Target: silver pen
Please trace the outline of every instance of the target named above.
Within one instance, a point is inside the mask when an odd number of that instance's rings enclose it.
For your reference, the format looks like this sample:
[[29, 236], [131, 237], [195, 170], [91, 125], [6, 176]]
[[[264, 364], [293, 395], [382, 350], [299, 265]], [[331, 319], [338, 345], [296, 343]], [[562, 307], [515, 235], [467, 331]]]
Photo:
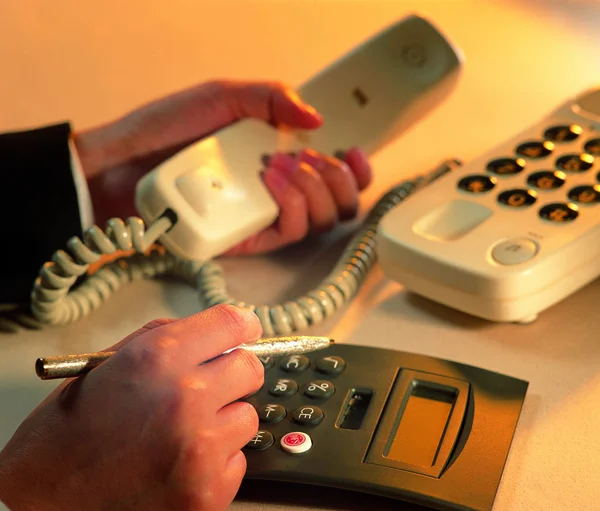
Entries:
[[[35, 365], [36, 374], [43, 380], [78, 377], [84, 375], [100, 365], [114, 355], [117, 352], [100, 352], [93, 353], [37, 358]], [[254, 343], [241, 344], [223, 353], [225, 354], [237, 349], [242, 349], [250, 351], [258, 357], [296, 355], [324, 349], [333, 344], [334, 340], [327, 337], [305, 336], [287, 336], [289, 337], [266, 338], [259, 340]]]

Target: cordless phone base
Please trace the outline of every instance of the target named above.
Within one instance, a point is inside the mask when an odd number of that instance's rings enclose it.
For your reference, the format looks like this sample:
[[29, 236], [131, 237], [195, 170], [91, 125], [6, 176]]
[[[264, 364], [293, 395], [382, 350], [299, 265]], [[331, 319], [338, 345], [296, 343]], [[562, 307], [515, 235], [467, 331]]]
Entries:
[[596, 88], [564, 103], [544, 119], [497, 147], [438, 180], [387, 214], [382, 220], [378, 234], [378, 258], [385, 275], [403, 285], [407, 290], [472, 315], [498, 322], [530, 323], [543, 311], [565, 299], [600, 275], [600, 88]]

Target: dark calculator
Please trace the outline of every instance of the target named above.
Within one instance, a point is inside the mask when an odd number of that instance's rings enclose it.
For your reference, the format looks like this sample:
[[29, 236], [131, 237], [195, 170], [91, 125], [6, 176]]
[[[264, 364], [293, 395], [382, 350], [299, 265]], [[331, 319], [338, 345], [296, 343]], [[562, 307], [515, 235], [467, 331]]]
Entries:
[[526, 381], [476, 367], [416, 354], [357, 345], [336, 344], [326, 349], [308, 354], [264, 359], [265, 383], [259, 391], [246, 399], [256, 407], [260, 420], [260, 430], [244, 449], [248, 463], [246, 482], [257, 479], [327, 486], [385, 496], [441, 510], [491, 510], [528, 386]]

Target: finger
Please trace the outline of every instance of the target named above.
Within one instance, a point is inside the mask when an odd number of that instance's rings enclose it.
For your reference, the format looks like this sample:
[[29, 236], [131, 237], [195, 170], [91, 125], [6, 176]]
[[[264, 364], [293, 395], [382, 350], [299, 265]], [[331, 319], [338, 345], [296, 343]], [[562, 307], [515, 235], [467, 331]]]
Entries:
[[372, 168], [365, 153], [358, 148], [352, 148], [344, 154], [339, 155], [340, 159], [344, 160], [350, 167], [356, 179], [359, 190], [363, 190], [372, 182]]
[[221, 81], [222, 95], [228, 105], [231, 118], [228, 123], [244, 118], [253, 118], [262, 119], [276, 126], [281, 124], [297, 128], [314, 129], [322, 125], [322, 119], [319, 113], [311, 106], [303, 102], [296, 92], [291, 88], [276, 82], [255, 82]]
[[214, 396], [213, 402], [217, 405], [219, 409], [233, 402], [256, 392], [264, 384], [264, 368], [258, 357], [246, 350], [238, 349], [212, 360], [198, 368], [193, 377], [204, 386], [211, 385], [218, 389], [218, 396]]
[[262, 334], [262, 327], [258, 318], [252, 311], [228, 305], [217, 305], [199, 313], [161, 326], [136, 337], [117, 353], [113, 358], [128, 366], [122, 369], [130, 372], [148, 365], [149, 371], [157, 371], [161, 368], [179, 372], [186, 367], [195, 366], [219, 355], [225, 351], [241, 344], [258, 340]]
[[274, 225], [241, 243], [225, 254], [230, 256], [241, 254], [256, 254], [271, 251], [281, 247], [301, 240], [308, 234], [309, 226], [308, 209], [306, 199], [300, 190], [292, 184], [285, 172], [277, 168], [271, 167], [262, 174], [265, 184], [279, 206], [280, 210], [278, 218]]
[[298, 160], [288, 155], [279, 153], [273, 156], [270, 161], [270, 166], [278, 168], [287, 173], [290, 180], [302, 193], [306, 200], [310, 225], [311, 229], [317, 231], [327, 231], [334, 227], [338, 219], [336, 203], [330, 191], [319, 172], [306, 163]]
[[354, 175], [347, 164], [341, 160], [306, 149], [300, 153], [299, 158], [307, 163], [319, 173], [328, 187], [336, 203], [340, 219], [344, 220], [348, 220], [354, 217], [358, 210], [358, 187]]
[[243, 451], [236, 451], [228, 460], [224, 470], [227, 475], [227, 481], [219, 495], [221, 509], [229, 509], [229, 507], [235, 498], [239, 490], [247, 469], [247, 461]]
[[220, 410], [217, 415], [217, 426], [219, 429], [219, 434], [222, 435], [223, 445], [230, 449], [227, 453], [227, 458], [236, 451], [241, 449], [247, 444], [256, 436], [259, 425], [258, 415], [254, 406], [247, 402], [239, 401], [229, 404]]
[[152, 321], [143, 326], [139, 329], [130, 334], [120, 341], [114, 345], [102, 351], [117, 351], [126, 345], [139, 336], [149, 331], [159, 327], [173, 323], [175, 319], [160, 318]]

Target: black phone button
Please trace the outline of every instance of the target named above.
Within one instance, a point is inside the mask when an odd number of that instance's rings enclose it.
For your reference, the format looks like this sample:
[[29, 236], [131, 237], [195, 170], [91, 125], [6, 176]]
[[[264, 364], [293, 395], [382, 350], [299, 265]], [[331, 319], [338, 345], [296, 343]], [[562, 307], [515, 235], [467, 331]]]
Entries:
[[499, 202], [505, 205], [516, 208], [526, 207], [531, 205], [535, 203], [536, 199], [536, 194], [530, 190], [522, 189], [515, 189], [511, 190], [507, 190], [499, 194], [498, 199]]
[[551, 154], [555, 146], [552, 142], [548, 141], [532, 141], [521, 144], [517, 147], [516, 152], [519, 156], [526, 157], [534, 159], [538, 159], [546, 157]]
[[545, 132], [544, 137], [548, 140], [555, 142], [568, 142], [577, 139], [582, 132], [583, 131], [581, 127], [577, 125], [559, 125], [548, 128]]
[[540, 171], [531, 174], [527, 179], [527, 183], [531, 186], [541, 189], [549, 190], [550, 189], [559, 189], [565, 182], [566, 175], [559, 171]]
[[257, 409], [258, 416], [260, 421], [262, 422], [274, 424], [281, 422], [285, 418], [287, 414], [286, 409], [282, 406], [278, 404], [266, 404]]
[[562, 223], [567, 223], [576, 219], [579, 214], [576, 206], [570, 204], [554, 203], [542, 207], [539, 212], [540, 217], [551, 222]]
[[567, 172], [583, 172], [589, 170], [592, 166], [594, 162], [594, 157], [588, 154], [572, 154], [559, 157], [556, 162], [556, 167]]
[[568, 194], [569, 199], [577, 202], [587, 204], [600, 202], [600, 186], [582, 185], [574, 188], [569, 191]]
[[334, 384], [331, 382], [323, 380], [313, 380], [306, 385], [304, 392], [304, 394], [311, 398], [316, 399], [326, 399], [330, 397], [334, 394], [335, 390]]
[[298, 390], [298, 384], [293, 379], [287, 379], [281, 378], [272, 383], [267, 392], [273, 396], [280, 397], [288, 397], [294, 395]]
[[461, 179], [458, 183], [458, 187], [464, 191], [477, 194], [486, 192], [490, 190], [495, 186], [496, 182], [495, 178], [483, 175], [470, 175]]
[[584, 146], [584, 150], [589, 154], [595, 156], [600, 156], [600, 138], [595, 138], [597, 139], [592, 139], [587, 142]]
[[246, 444], [245, 449], [250, 450], [265, 450], [272, 446], [274, 442], [274, 437], [269, 431], [259, 430], [251, 441]]
[[296, 408], [293, 412], [293, 417], [294, 421], [301, 425], [310, 426], [315, 426], [321, 423], [324, 417], [324, 413], [320, 408], [316, 406], [307, 405]]
[[309, 367], [310, 363], [309, 359], [303, 355], [293, 355], [285, 357], [281, 360], [280, 364], [280, 368], [285, 371], [291, 373], [299, 373], [305, 371]]
[[525, 161], [520, 158], [515, 159], [511, 158], [501, 158], [490, 161], [486, 167], [488, 171], [498, 175], [514, 175], [520, 173], [525, 167]]
[[316, 369], [320, 372], [326, 374], [335, 375], [340, 374], [344, 370], [346, 366], [346, 362], [341, 357], [335, 356], [321, 357], [316, 363]]

